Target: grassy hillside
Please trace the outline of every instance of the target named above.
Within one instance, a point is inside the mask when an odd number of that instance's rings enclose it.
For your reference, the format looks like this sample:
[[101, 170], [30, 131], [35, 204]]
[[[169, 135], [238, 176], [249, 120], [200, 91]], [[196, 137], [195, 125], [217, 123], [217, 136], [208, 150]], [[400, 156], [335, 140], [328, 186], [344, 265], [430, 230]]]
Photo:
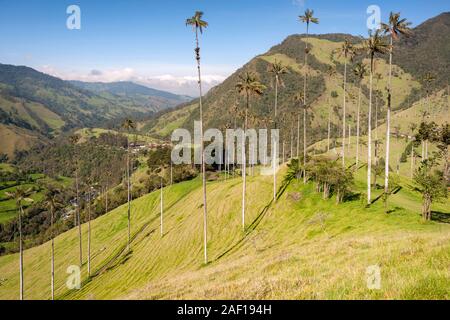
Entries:
[[[240, 219], [241, 180], [237, 178], [226, 181], [217, 181], [208, 183], [209, 213], [209, 250], [210, 264], [202, 266], [202, 237], [201, 184], [199, 179], [165, 188], [164, 237], [159, 234], [159, 191], [132, 201], [132, 246], [130, 252], [126, 252], [126, 205], [92, 222], [92, 247], [94, 276], [88, 280], [85, 264], [83, 268], [83, 285], [80, 291], [68, 291], [65, 286], [67, 266], [77, 264], [77, 231], [72, 229], [56, 238], [56, 292], [59, 299], [95, 299], [118, 298], [158, 299], [171, 298], [217, 298], [252, 299], [268, 298], [311, 299], [362, 298], [387, 299], [410, 298], [418, 299], [449, 298], [450, 286], [448, 264], [450, 253], [449, 201], [432, 206], [440, 221], [422, 223], [420, 216], [420, 195], [413, 191], [409, 180], [401, 179], [402, 190], [392, 197], [390, 215], [383, 214], [383, 204], [378, 200], [367, 210], [358, 199], [336, 206], [334, 199], [324, 200], [314, 192], [313, 184], [304, 185], [294, 180], [281, 193], [277, 203], [271, 203], [271, 177], [258, 176], [249, 178], [247, 231], [243, 234]], [[30, 299], [49, 299], [50, 290], [50, 250], [49, 243], [25, 251], [25, 298]], [[18, 284], [17, 255], [0, 257], [1, 299], [14, 299], [18, 297]], [[366, 267], [379, 264], [382, 271], [382, 290], [368, 290], [366, 286]], [[364, 169], [357, 174], [354, 193], [364, 191]], [[83, 241], [86, 249], [87, 226], [83, 225]]]

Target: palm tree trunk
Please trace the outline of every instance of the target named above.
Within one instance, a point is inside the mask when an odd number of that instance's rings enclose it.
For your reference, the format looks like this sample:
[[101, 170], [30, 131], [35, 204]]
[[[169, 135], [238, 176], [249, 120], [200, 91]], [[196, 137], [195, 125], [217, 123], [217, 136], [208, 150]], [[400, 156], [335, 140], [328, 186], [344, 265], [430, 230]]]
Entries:
[[344, 68], [344, 84], [343, 103], [343, 127], [342, 146], [342, 164], [344, 168], [345, 166], [345, 146], [346, 126], [346, 87], [347, 67], [347, 59], [345, 59]]
[[372, 110], [373, 78], [373, 55], [371, 58], [370, 81], [370, 83], [369, 88], [370, 86], [369, 95], [369, 100], [368, 123], [368, 156], [367, 163], [368, 161], [367, 178], [367, 202], [369, 206], [371, 203], [371, 181], [372, 159], [372, 127], [371, 123], [372, 119]]
[[308, 45], [309, 27], [309, 23], [307, 23], [307, 33], [306, 31], [307, 40], [305, 46], [305, 65], [304, 86], [304, 104], [303, 123], [304, 127], [303, 138], [303, 147], [304, 151], [303, 166], [303, 181], [305, 185], [306, 183], [306, 117], [307, 95], [307, 87], [308, 65]]
[[19, 227], [18, 225], [19, 233], [19, 258], [20, 278], [20, 300], [24, 300], [24, 280], [23, 259], [23, 251], [22, 230], [22, 218], [23, 210], [21, 205], [20, 204], [19, 213], [19, 222], [18, 220]]
[[360, 130], [360, 117], [361, 99], [361, 84], [360, 82], [359, 88], [358, 99], [357, 118], [357, 133], [356, 152], [356, 169], [358, 168], [359, 160], [359, 148]]
[[299, 149], [300, 143], [300, 113], [298, 113], [298, 117], [297, 130], [297, 146], [296, 155], [298, 160], [300, 161], [299, 156], [299, 151], [300, 147]]
[[303, 142], [304, 152], [303, 157], [304, 155], [303, 162], [303, 181], [305, 185], [306, 183], [306, 106], [305, 104], [303, 111], [303, 137], [304, 141]]
[[128, 229], [127, 231], [128, 233], [127, 250], [130, 250], [131, 234], [131, 204], [130, 175], [130, 153], [129, 138], [127, 135], [127, 172], [126, 170], [127, 176], [127, 192], [128, 206], [127, 213]]
[[105, 213], [109, 212], [108, 211], [108, 185], [106, 185], [105, 200], [105, 204], [106, 208], [105, 209]]
[[163, 186], [162, 179], [161, 179], [160, 196], [160, 229], [161, 237], [163, 237], [163, 204]]
[[293, 156], [293, 129], [291, 125], [291, 135], [290, 139], [291, 137], [290, 141], [291, 139], [290, 144], [290, 160], [292, 160]]
[[243, 163], [242, 172], [243, 183], [242, 196], [242, 221], [243, 231], [245, 231], [245, 219], [246, 197], [246, 150], [245, 152], [246, 140], [247, 120], [249, 105], [249, 94], [250, 93], [246, 92], [246, 107], [245, 111], [244, 132], [244, 136], [242, 144], [242, 159]]
[[91, 191], [92, 190], [88, 189], [88, 275], [90, 278], [91, 274], [91, 202]]
[[327, 150], [329, 153], [330, 149], [330, 142], [331, 126], [331, 104], [329, 105], [328, 116], [328, 125], [327, 142]]
[[51, 247], [51, 299], [54, 300], [54, 233], [53, 229], [54, 221], [54, 215], [53, 208], [51, 208], [51, 230], [52, 234]]
[[[273, 197], [274, 203], [276, 200], [276, 189], [277, 181], [276, 172], [277, 146], [275, 141], [273, 141], [274, 145], [273, 146]], [[275, 83], [275, 114], [274, 119], [275, 129], [277, 129], [277, 114], [278, 94], [278, 76], [276, 76]]]
[[202, 95], [203, 97], [202, 88], [201, 73], [200, 52], [198, 32], [198, 28], [196, 28], [196, 49], [197, 57], [196, 55], [198, 74], [199, 96], [200, 122], [200, 130], [201, 142], [200, 146], [201, 150], [202, 183], [203, 199], [203, 217], [204, 223], [203, 227], [204, 249], [204, 263], [206, 264], [208, 263], [207, 244], [207, 210], [206, 175], [206, 169], [204, 155], [203, 130], [203, 114]]
[[81, 222], [80, 211], [79, 190], [78, 171], [78, 162], [77, 160], [76, 179], [76, 189], [77, 203], [77, 207], [76, 211], [78, 227], [79, 245], [79, 263], [80, 269], [82, 266], [82, 262], [83, 264], [82, 257], [82, 237]]
[[390, 120], [391, 116], [392, 90], [392, 81], [391, 83], [392, 75], [392, 51], [393, 39], [391, 35], [390, 40], [391, 49], [390, 47], [389, 67], [389, 71], [388, 92], [387, 115], [386, 122], [386, 147], [385, 170], [385, 192], [387, 195], [389, 188], [389, 173], [390, 151], [390, 124], [391, 126]]

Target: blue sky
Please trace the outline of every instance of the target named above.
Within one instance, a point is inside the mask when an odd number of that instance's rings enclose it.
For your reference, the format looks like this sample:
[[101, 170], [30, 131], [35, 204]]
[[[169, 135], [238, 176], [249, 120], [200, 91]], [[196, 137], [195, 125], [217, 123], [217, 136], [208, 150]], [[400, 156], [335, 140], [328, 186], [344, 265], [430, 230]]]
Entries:
[[[193, 58], [194, 34], [184, 24], [186, 18], [193, 15], [195, 10], [205, 11], [205, 19], [211, 24], [201, 39], [205, 79], [208, 86], [216, 84], [254, 56], [264, 52], [291, 34], [304, 32], [304, 27], [296, 18], [307, 8], [313, 9], [321, 24], [312, 26], [311, 33], [328, 33], [339, 32], [360, 35], [366, 34], [367, 7], [372, 4], [380, 6], [384, 21], [391, 10], [398, 11], [416, 25], [444, 11], [449, 11], [449, 0], [400, 0], [396, 1], [380, 0], [350, 0], [342, 1], [326, 0], [110, 0], [0, 0], [0, 63], [26, 65], [66, 79], [78, 79], [88, 81], [104, 81], [133, 80], [147, 85], [180, 93], [195, 95], [195, 62]], [[66, 29], [67, 7], [74, 4], [81, 8], [81, 30], [70, 30]]]

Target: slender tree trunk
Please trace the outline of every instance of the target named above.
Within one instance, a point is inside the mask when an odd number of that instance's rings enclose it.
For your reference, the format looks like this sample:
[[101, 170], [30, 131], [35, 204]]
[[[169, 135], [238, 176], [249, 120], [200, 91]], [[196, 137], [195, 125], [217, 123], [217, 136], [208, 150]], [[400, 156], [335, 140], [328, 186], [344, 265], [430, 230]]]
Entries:
[[242, 170], [243, 185], [242, 194], [242, 223], [243, 231], [245, 231], [245, 225], [246, 193], [246, 152], [245, 148], [246, 144], [247, 119], [249, 106], [249, 92], [246, 92], [246, 107], [245, 111], [244, 132], [244, 136], [242, 148], [242, 159], [243, 163]]
[[52, 207], [51, 209], [51, 234], [52, 232], [51, 238], [52, 236], [51, 243], [51, 299], [54, 300], [54, 256], [54, 232], [53, 228], [54, 222], [54, 212]]
[[345, 59], [344, 68], [344, 84], [343, 103], [343, 127], [342, 146], [342, 164], [344, 168], [345, 166], [345, 146], [346, 126], [346, 87], [347, 67], [347, 59]]
[[351, 124], [349, 124], [348, 127], [348, 150], [350, 153], [351, 141]]
[[327, 150], [329, 153], [330, 149], [330, 142], [331, 126], [331, 104], [329, 105], [328, 116], [328, 125], [327, 142]]
[[91, 274], [91, 202], [91, 190], [88, 190], [88, 275], [90, 278]]
[[198, 74], [199, 96], [200, 120], [200, 125], [201, 147], [201, 157], [203, 194], [203, 216], [204, 223], [203, 227], [204, 249], [204, 261], [206, 265], [208, 263], [207, 244], [208, 240], [207, 235], [207, 230], [208, 226], [207, 221], [207, 206], [206, 173], [206, 169], [204, 156], [203, 127], [203, 121], [202, 88], [201, 74], [200, 53], [199, 41], [198, 32], [198, 28], [196, 28], [196, 49], [197, 57], [196, 55], [197, 62]]
[[81, 269], [83, 263], [82, 256], [82, 232], [81, 221], [80, 210], [79, 191], [78, 171], [78, 161], [77, 159], [76, 179], [76, 190], [77, 204], [76, 211], [78, 227], [79, 245], [79, 265]]
[[410, 178], [413, 179], [414, 167], [414, 142], [412, 142], [411, 151], [411, 165]]
[[161, 178], [160, 196], [160, 230], [161, 236], [162, 238], [164, 234], [163, 229], [163, 183]]
[[23, 257], [23, 250], [22, 229], [22, 220], [23, 210], [21, 205], [20, 204], [19, 213], [19, 219], [18, 223], [19, 235], [19, 260], [20, 280], [20, 300], [24, 300], [24, 278]]
[[131, 198], [130, 171], [130, 151], [129, 138], [127, 135], [127, 168], [126, 172], [127, 176], [127, 200], [128, 204], [127, 215], [128, 227], [127, 234], [128, 232], [127, 250], [130, 250], [131, 234]]
[[108, 211], [108, 184], [106, 185], [105, 200], [105, 207], [106, 205], [105, 209], [105, 213], [109, 212]]
[[[276, 189], [277, 181], [276, 170], [277, 162], [276, 164], [277, 154], [277, 146], [275, 141], [273, 141], [273, 169], [273, 197], [274, 203], [276, 200]], [[275, 107], [274, 109], [275, 113], [274, 117], [275, 129], [277, 129], [277, 115], [278, 95], [278, 76], [276, 76], [275, 83]]]
[[290, 150], [290, 160], [292, 160], [293, 156], [293, 138], [294, 140], [293, 135], [293, 129], [291, 126], [291, 135]]
[[390, 128], [391, 124], [390, 122], [391, 114], [392, 92], [392, 81], [391, 83], [392, 75], [392, 51], [393, 39], [391, 35], [390, 42], [391, 48], [390, 50], [389, 65], [389, 69], [388, 92], [387, 110], [386, 127], [386, 147], [385, 170], [385, 185], [384, 192], [387, 194], [389, 190], [389, 173], [390, 151]]
[[371, 181], [372, 159], [372, 128], [371, 124], [372, 118], [372, 101], [373, 87], [372, 89], [373, 83], [373, 57], [371, 57], [370, 83], [369, 98], [368, 124], [368, 157], [367, 162], [368, 160], [367, 179], [367, 202], [369, 206], [371, 203]]
[[361, 84], [360, 82], [359, 89], [358, 98], [357, 117], [357, 129], [356, 140], [357, 138], [356, 145], [356, 169], [358, 169], [359, 159], [359, 149], [360, 141], [359, 143], [360, 137], [360, 118], [361, 100]]
[[300, 138], [300, 112], [298, 113], [297, 130], [297, 146], [296, 155], [298, 160], [300, 161], [299, 156], [300, 152], [299, 154]]
[[307, 90], [308, 68], [308, 43], [309, 29], [309, 25], [307, 22], [307, 39], [305, 47], [305, 65], [304, 86], [304, 90], [303, 121], [303, 126], [304, 124], [303, 131], [303, 158], [303, 181], [305, 185], [306, 183], [306, 156], [307, 152], [306, 150], [307, 146], [306, 131], [306, 118], [307, 96]]

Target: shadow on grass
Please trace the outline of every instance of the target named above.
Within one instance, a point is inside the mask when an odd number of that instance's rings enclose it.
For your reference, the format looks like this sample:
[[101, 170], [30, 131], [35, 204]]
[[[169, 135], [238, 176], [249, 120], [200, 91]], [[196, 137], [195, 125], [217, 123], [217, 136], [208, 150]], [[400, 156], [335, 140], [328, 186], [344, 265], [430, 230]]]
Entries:
[[434, 221], [442, 223], [450, 224], [450, 213], [446, 213], [437, 211], [432, 211], [432, 221]]
[[[219, 260], [234, 250], [240, 248], [245, 242], [245, 241], [249, 236], [257, 227], [261, 222], [264, 217], [274, 202], [273, 198], [263, 209], [251, 224], [246, 228], [245, 235], [239, 240], [216, 258], [209, 263], [215, 262]], [[279, 189], [277, 193], [276, 199], [278, 200], [284, 193], [291, 182], [294, 178], [288, 180], [283, 182]]]

